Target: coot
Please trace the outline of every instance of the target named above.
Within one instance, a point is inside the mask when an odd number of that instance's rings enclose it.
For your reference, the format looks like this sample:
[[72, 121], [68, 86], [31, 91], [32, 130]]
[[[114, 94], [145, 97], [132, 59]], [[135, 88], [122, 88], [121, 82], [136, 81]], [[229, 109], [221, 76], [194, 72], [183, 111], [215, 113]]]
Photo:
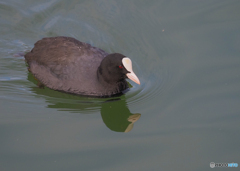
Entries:
[[139, 84], [141, 83], [138, 78], [134, 73], [132, 69], [132, 63], [129, 58], [119, 53], [115, 53], [109, 54], [102, 50], [89, 44], [82, 42], [70, 37], [50, 37], [48, 38], [44, 38], [36, 42], [33, 49], [24, 56], [29, 68], [29, 70], [43, 85], [55, 90], [82, 95], [103, 97], [115, 95], [120, 93], [128, 88], [128, 85], [125, 79], [128, 78]]

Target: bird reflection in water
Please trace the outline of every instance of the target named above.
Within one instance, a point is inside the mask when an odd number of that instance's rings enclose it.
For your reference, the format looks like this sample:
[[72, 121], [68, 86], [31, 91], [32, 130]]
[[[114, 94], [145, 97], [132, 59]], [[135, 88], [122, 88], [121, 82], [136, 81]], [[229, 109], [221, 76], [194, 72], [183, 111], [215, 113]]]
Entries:
[[123, 99], [116, 99], [104, 102], [101, 109], [101, 114], [103, 121], [107, 127], [113, 131], [120, 132], [127, 132], [131, 131], [135, 122], [140, 118], [141, 114], [132, 114], [129, 110], [126, 104], [125, 97], [125, 95]]
[[[100, 109], [102, 119], [106, 126], [111, 130], [117, 132], [127, 132], [131, 131], [135, 122], [140, 118], [141, 114], [137, 113], [133, 115], [128, 108], [124, 94], [118, 97], [115, 97], [110, 100], [106, 100], [103, 98], [99, 98], [99, 101], [86, 100], [88, 98], [75, 95], [65, 93], [61, 93], [47, 88], [40, 88], [34, 85], [31, 90], [33, 92], [36, 94], [45, 95], [41, 97], [45, 97], [47, 102], [49, 103], [48, 108], [56, 108], [59, 110], [68, 111], [76, 113], [88, 113], [90, 108], [95, 109]], [[30, 72], [28, 75], [28, 80], [37, 84], [38, 83]]]

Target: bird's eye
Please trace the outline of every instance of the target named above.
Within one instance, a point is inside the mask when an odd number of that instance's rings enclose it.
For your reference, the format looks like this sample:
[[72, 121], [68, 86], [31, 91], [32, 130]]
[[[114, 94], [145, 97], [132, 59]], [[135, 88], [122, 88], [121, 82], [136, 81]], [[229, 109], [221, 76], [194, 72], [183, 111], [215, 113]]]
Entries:
[[119, 68], [122, 69], [124, 67], [121, 65], [119, 65]]

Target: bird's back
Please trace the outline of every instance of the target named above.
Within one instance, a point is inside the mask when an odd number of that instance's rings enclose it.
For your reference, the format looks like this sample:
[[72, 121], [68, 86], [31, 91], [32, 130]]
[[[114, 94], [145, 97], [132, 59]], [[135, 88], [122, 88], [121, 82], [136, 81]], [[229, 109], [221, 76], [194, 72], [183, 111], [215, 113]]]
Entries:
[[26, 62], [28, 63], [30, 70], [37, 79], [45, 85], [52, 89], [78, 94], [94, 95], [94, 93], [99, 92], [97, 84], [97, 70], [103, 58], [108, 55], [106, 52], [98, 48], [94, 47], [89, 44], [81, 42], [73, 38], [67, 37], [53, 37], [51, 38], [44, 38], [35, 43], [34, 47], [30, 52], [25, 55]]

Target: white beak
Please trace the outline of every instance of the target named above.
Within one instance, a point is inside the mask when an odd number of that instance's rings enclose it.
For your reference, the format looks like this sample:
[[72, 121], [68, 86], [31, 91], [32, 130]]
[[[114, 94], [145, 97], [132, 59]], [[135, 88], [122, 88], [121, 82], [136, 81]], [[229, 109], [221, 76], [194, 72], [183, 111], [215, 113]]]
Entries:
[[126, 57], [122, 59], [122, 62], [127, 71], [131, 72], [126, 74], [128, 78], [135, 82], [136, 83], [140, 85], [140, 82], [138, 78], [135, 74], [132, 69], [132, 61], [128, 58]]

